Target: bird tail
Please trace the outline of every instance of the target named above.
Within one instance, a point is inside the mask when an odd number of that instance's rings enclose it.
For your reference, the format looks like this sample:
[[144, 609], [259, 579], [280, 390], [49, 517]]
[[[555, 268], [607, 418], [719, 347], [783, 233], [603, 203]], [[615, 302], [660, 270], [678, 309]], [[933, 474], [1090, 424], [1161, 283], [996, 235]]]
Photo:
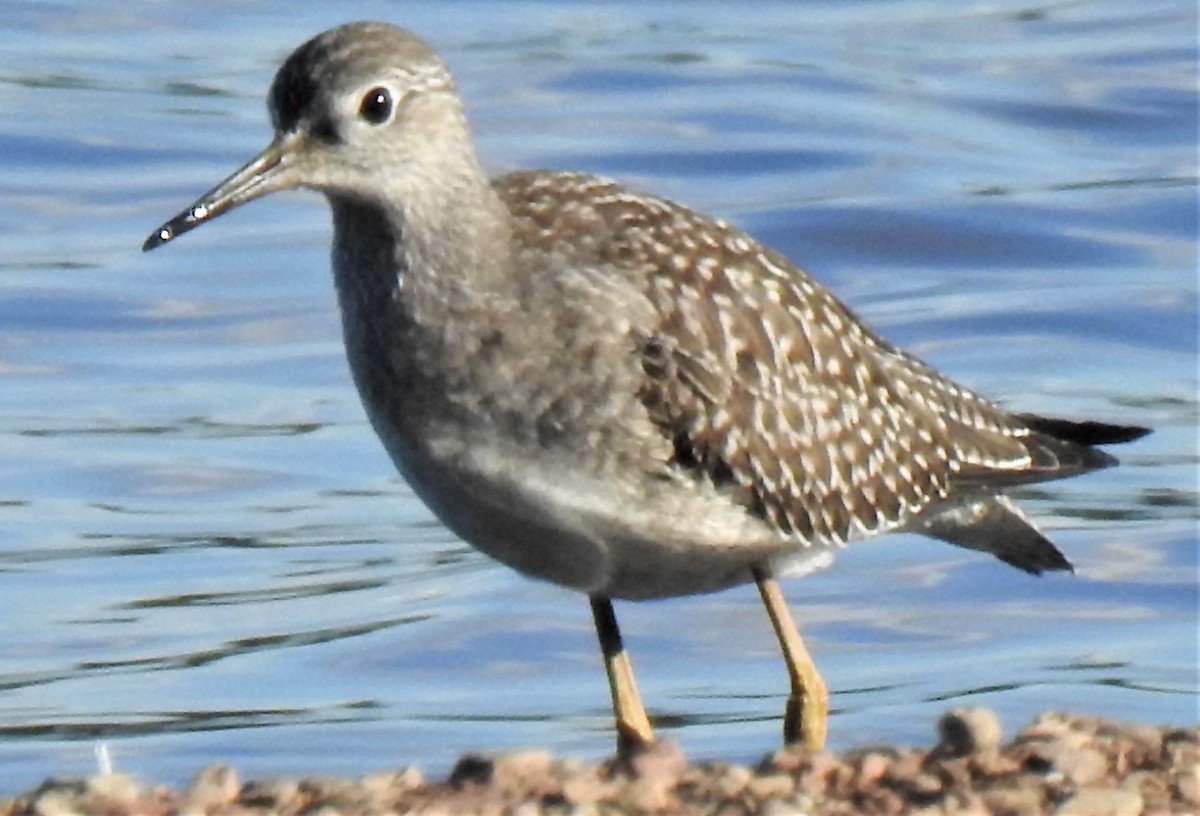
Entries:
[[[1071, 562], [1002, 493], [996, 492], [941, 509], [932, 509], [928, 516], [920, 517], [913, 530], [965, 548], [989, 552], [1004, 562], [1036, 575], [1048, 570], [1072, 570]], [[1147, 435], [1151, 429], [1138, 426], [1118, 425], [1089, 421], [1073, 421], [1019, 413], [1016, 418], [1032, 431], [1024, 443], [1032, 459], [1032, 466], [1005, 479], [1003, 474], [993, 471], [985, 479], [994, 488], [1010, 484], [1059, 478], [1117, 464], [1116, 458], [1093, 446], [1129, 442]]]
[[1024, 515], [1006, 496], [999, 494], [977, 498], [973, 501], [954, 505], [921, 518], [912, 530], [965, 548], [991, 553], [1002, 561], [1032, 574], [1038, 574], [1050, 570], [1073, 570], [1071, 563]]
[[1029, 414], [1015, 414], [1016, 418], [1032, 430], [1061, 440], [1089, 446], [1126, 443], [1143, 437], [1150, 433], [1151, 429], [1139, 426], [1110, 424], [1092, 421], [1074, 421]]

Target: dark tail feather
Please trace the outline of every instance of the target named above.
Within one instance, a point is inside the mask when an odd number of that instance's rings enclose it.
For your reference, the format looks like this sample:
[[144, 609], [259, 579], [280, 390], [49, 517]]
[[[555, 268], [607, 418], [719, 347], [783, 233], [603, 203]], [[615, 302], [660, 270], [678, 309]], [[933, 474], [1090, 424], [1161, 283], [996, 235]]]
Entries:
[[[1116, 458], [1093, 446], [1130, 442], [1151, 433], [1149, 428], [1085, 421], [1079, 422], [1018, 413], [1015, 417], [1032, 431], [1023, 441], [1031, 460], [1027, 468], [1011, 471], [985, 467], [979, 468], [963, 467], [955, 476], [956, 482], [976, 489], [993, 491], [1006, 486], [1064, 477], [1117, 464]], [[940, 510], [934, 509], [928, 517], [920, 517], [911, 529], [962, 547], [991, 553], [1004, 562], [1034, 574], [1049, 570], [1072, 570], [1071, 564], [1062, 553], [1025, 518], [1018, 508], [998, 492]]]
[[1014, 418], [1025, 424], [1031, 431], [1021, 440], [1031, 460], [1025, 468], [1010, 470], [988, 466], [963, 465], [954, 475], [955, 482], [966, 487], [993, 489], [1064, 478], [1118, 464], [1115, 457], [1095, 446], [1133, 441], [1149, 433], [1150, 429], [1137, 426], [1114, 425], [1090, 421], [1073, 421], [1028, 414], [1015, 414]]
[[1088, 446], [1125, 443], [1141, 438], [1150, 433], [1151, 429], [1139, 426], [1110, 424], [1092, 421], [1074, 421], [1029, 414], [1016, 414], [1016, 418], [1033, 430], [1066, 441]]
[[1062, 553], [1031, 524], [1011, 502], [1001, 495], [982, 497], [972, 502], [936, 512], [927, 518], [920, 518], [913, 530], [962, 547], [991, 553], [1004, 562], [1030, 573], [1039, 574], [1048, 570], [1072, 570], [1071, 564]]
[[[1025, 470], [1007, 472], [993, 470], [981, 481], [996, 486], [1006, 486], [1039, 481], [1058, 479], [1119, 464], [1115, 457], [1095, 446], [1128, 442], [1149, 434], [1150, 429], [1137, 426], [1115, 425], [1091, 421], [1073, 421], [1028, 414], [1018, 414], [1014, 417], [1026, 424], [1031, 433], [1022, 440], [1032, 460]], [[964, 468], [958, 475], [965, 483], [975, 475], [970, 468]]]

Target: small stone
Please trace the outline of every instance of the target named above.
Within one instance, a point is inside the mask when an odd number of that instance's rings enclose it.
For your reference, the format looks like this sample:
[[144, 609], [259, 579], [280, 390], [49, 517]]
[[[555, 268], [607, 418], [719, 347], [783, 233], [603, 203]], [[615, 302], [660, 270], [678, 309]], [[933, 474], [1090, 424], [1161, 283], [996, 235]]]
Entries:
[[83, 816], [83, 811], [79, 805], [79, 792], [66, 788], [56, 788], [38, 795], [34, 803], [34, 812], [40, 816]]
[[1045, 712], [1037, 717], [1034, 722], [1020, 731], [1017, 736], [1015, 742], [1020, 743], [1041, 741], [1051, 739], [1068, 739], [1075, 733], [1072, 723], [1067, 716], [1059, 712]]
[[772, 770], [793, 771], [807, 765], [811, 756], [825, 752], [819, 751], [813, 751], [797, 744], [790, 744], [783, 747], [766, 756], [758, 765], [760, 771]]
[[1143, 809], [1143, 800], [1141, 796], [1131, 791], [1109, 788], [1085, 788], [1069, 798], [1054, 811], [1054, 816], [1140, 816]]
[[1189, 768], [1185, 768], [1175, 775], [1172, 781], [1172, 787], [1181, 801], [1193, 805], [1200, 805], [1200, 764], [1194, 764]]
[[848, 766], [837, 756], [831, 752], [824, 751], [810, 753], [810, 762], [802, 778], [806, 790], [815, 785], [814, 793], [825, 788], [831, 779]]
[[678, 777], [687, 766], [686, 757], [682, 750], [675, 742], [661, 741], [653, 744], [640, 751], [629, 760], [629, 766], [636, 777]]
[[236, 770], [226, 764], [212, 764], [201, 769], [183, 791], [180, 810], [205, 812], [211, 809], [216, 809], [234, 802], [237, 798], [240, 790], [240, 781]]
[[624, 787], [617, 801], [620, 811], [645, 812], [654, 812], [666, 810], [671, 804], [670, 792], [672, 785], [661, 777], [646, 777], [635, 779]]
[[723, 798], [732, 798], [741, 794], [753, 777], [752, 771], [747, 767], [740, 765], [728, 765], [721, 769], [713, 781], [713, 785]]
[[923, 764], [922, 757], [914, 753], [909, 752], [895, 756], [887, 769], [885, 776], [888, 781], [899, 786], [906, 785], [919, 774], [923, 772]]
[[308, 808], [304, 810], [305, 816], [344, 816], [346, 811], [328, 804], [324, 804], [313, 808]]
[[612, 786], [593, 771], [582, 769], [567, 776], [561, 786], [562, 794], [567, 801], [576, 805], [591, 805], [598, 802], [608, 794]]
[[1200, 746], [1194, 741], [1179, 737], [1167, 737], [1163, 743], [1164, 749], [1170, 763], [1170, 768], [1183, 771], [1200, 767]]
[[944, 787], [940, 778], [934, 774], [927, 772], [922, 772], [913, 777], [909, 786], [912, 791], [918, 796], [922, 798], [927, 798], [935, 796], [941, 793]]
[[251, 780], [244, 784], [239, 793], [237, 803], [243, 806], [253, 808], [263, 808], [281, 810], [298, 799], [300, 795], [300, 784], [293, 779], [269, 779], [267, 780]]
[[727, 801], [720, 805], [718, 809], [711, 816], [750, 816], [751, 812], [748, 805], [744, 802], [740, 801]]
[[997, 816], [1018, 816], [1042, 812], [1042, 795], [1039, 787], [1029, 784], [991, 790], [983, 794], [983, 798], [989, 809]]
[[1103, 779], [1108, 775], [1108, 763], [1106, 757], [1097, 750], [1089, 747], [1075, 747], [1056, 741], [1039, 747], [1037, 753], [1066, 779], [1078, 787], [1086, 786]]
[[492, 782], [503, 790], [515, 791], [524, 788], [538, 786], [538, 780], [543, 780], [551, 775], [554, 760], [548, 751], [525, 751], [500, 756], [492, 762]]
[[453, 787], [462, 787], [468, 784], [486, 785], [491, 781], [494, 770], [494, 764], [491, 759], [478, 755], [466, 755], [459, 759], [451, 772], [447, 782]]
[[1137, 723], [1122, 723], [1120, 732], [1121, 736], [1135, 743], [1147, 753], [1156, 754], [1161, 750], [1163, 742], [1163, 731], [1155, 726]]
[[795, 782], [791, 777], [783, 774], [773, 774], [756, 777], [750, 780], [746, 787], [746, 792], [760, 803], [776, 798], [781, 799], [790, 797], [795, 791]]
[[862, 756], [858, 768], [858, 784], [865, 786], [873, 785], [886, 774], [892, 762], [892, 757], [888, 756], [876, 751], [872, 751]]
[[366, 791], [373, 796], [380, 797], [392, 795], [419, 787], [424, 781], [423, 773], [417, 768], [411, 766], [397, 770], [376, 772], [361, 777], [360, 783]]
[[808, 810], [804, 809], [797, 805], [778, 799], [771, 799], [763, 804], [756, 812], [757, 816], [808, 816]]
[[98, 797], [113, 803], [128, 804], [137, 800], [140, 796], [140, 789], [129, 775], [122, 773], [104, 773], [94, 775], [87, 780], [86, 786], [88, 794]]
[[937, 727], [939, 742], [933, 752], [945, 756], [961, 757], [997, 748], [1002, 737], [1002, 729], [998, 718], [994, 712], [986, 708], [974, 707], [954, 709], [941, 717]]

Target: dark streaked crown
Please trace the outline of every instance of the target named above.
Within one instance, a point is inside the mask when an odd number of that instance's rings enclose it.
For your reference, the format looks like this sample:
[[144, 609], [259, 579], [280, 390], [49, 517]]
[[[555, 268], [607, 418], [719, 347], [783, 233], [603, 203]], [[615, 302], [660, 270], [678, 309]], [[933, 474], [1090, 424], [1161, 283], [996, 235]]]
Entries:
[[355, 90], [354, 85], [386, 76], [405, 78], [410, 85], [452, 88], [453, 84], [445, 63], [427, 43], [405, 30], [384, 22], [365, 21], [350, 23], [324, 32], [302, 44], [290, 55], [277, 72], [269, 93], [269, 106], [274, 126], [281, 132], [291, 131], [316, 112], [324, 110], [337, 95]]

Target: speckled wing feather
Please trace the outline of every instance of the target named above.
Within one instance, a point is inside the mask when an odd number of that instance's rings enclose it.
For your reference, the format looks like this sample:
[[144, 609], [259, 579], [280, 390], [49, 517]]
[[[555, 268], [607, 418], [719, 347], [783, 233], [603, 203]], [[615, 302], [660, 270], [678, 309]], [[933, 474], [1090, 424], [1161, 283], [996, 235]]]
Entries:
[[654, 423], [673, 445], [675, 467], [728, 489], [752, 512], [769, 521], [781, 534], [808, 544], [841, 543], [855, 537], [911, 525], [922, 512], [961, 496], [960, 505], [975, 502], [974, 510], [929, 520], [923, 531], [976, 549], [992, 549], [956, 527], [990, 519], [1022, 520], [1005, 506], [986, 504], [1001, 486], [1064, 476], [1111, 462], [1104, 453], [1037, 431], [876, 336], [813, 278], [735, 227], [662, 199], [629, 193], [617, 183], [592, 176], [531, 171], [503, 177], [496, 186], [519, 219], [554, 218], [537, 226], [543, 234], [567, 235], [574, 253], [594, 253], [584, 261], [624, 272], [653, 302], [659, 323], [633, 330], [646, 377], [640, 396]]

